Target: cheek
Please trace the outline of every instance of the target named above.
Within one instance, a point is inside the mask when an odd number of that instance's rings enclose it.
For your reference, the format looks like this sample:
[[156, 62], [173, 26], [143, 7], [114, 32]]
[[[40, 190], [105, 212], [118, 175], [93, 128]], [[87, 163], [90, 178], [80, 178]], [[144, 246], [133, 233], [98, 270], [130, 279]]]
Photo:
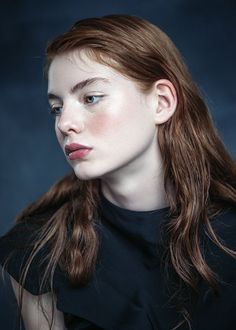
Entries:
[[114, 130], [125, 122], [124, 121], [119, 115], [119, 118], [115, 115], [104, 113], [99, 113], [101, 114], [97, 114], [97, 116], [91, 119], [89, 124], [89, 128], [93, 135], [102, 136], [106, 135], [110, 133], [114, 134], [115, 133]]
[[63, 139], [62, 135], [57, 126], [57, 122], [55, 120], [55, 131], [56, 137], [60, 145], [63, 146]]

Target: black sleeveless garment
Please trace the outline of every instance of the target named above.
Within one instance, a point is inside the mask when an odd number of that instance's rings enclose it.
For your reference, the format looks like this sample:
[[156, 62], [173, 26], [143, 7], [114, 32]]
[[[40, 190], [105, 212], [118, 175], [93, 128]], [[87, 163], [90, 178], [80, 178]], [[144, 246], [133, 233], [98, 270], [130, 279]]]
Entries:
[[[64, 313], [67, 329], [73, 330], [94, 330], [98, 329], [115, 330], [171, 330], [184, 319], [178, 307], [178, 292], [175, 285], [175, 278], [165, 267], [166, 246], [165, 241], [165, 226], [168, 222], [169, 208], [165, 208], [151, 211], [133, 211], [118, 207], [101, 195], [100, 217], [96, 223], [100, 241], [98, 258], [95, 272], [89, 283], [83, 286], [73, 287], [63, 273], [57, 268], [54, 277], [54, 288], [57, 298], [57, 308]], [[218, 275], [220, 285], [219, 296], [215, 296], [205, 283], [200, 279], [197, 294], [187, 292], [185, 299], [188, 308], [191, 312], [190, 324], [193, 330], [231, 330], [236, 329], [236, 261], [221, 250], [206, 237], [202, 243], [203, 256], [209, 265]], [[32, 221], [19, 224], [0, 239], [0, 264], [3, 264], [9, 254], [17, 247], [17, 249], [8, 262], [6, 277], [8, 273], [15, 279], [19, 281], [20, 270], [30, 252], [25, 246], [25, 242], [31, 242], [37, 229], [32, 226]], [[236, 211], [232, 209], [227, 209], [211, 221], [215, 231], [229, 248], [236, 249]], [[1, 301], [6, 301], [6, 296], [13, 301], [9, 304], [5, 303], [0, 309], [1, 329], [18, 330], [19, 322], [15, 322], [17, 310], [9, 280], [7, 284], [1, 280]], [[46, 264], [41, 262], [44, 252], [42, 251], [35, 259], [30, 269], [24, 288], [36, 296], [39, 292], [39, 283]], [[179, 326], [178, 330], [187, 330], [189, 325], [185, 322]], [[47, 292], [49, 287], [45, 286], [43, 292]], [[11, 313], [11, 321], [6, 319]]]

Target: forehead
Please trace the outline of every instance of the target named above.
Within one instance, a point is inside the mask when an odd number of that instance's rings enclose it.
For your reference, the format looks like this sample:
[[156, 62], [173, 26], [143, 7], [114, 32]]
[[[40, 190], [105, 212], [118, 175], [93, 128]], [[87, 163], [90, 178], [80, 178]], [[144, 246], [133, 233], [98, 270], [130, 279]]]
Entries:
[[75, 80], [81, 80], [89, 78], [92, 76], [103, 76], [111, 80], [130, 80], [114, 69], [107, 65], [102, 64], [92, 59], [87, 55], [85, 51], [81, 50], [80, 51], [76, 50], [77, 51], [72, 51], [62, 54], [58, 55], [53, 59], [49, 68], [48, 75], [48, 83], [49, 87], [62, 79], [65, 81], [71, 81], [71, 83], [75, 83]]

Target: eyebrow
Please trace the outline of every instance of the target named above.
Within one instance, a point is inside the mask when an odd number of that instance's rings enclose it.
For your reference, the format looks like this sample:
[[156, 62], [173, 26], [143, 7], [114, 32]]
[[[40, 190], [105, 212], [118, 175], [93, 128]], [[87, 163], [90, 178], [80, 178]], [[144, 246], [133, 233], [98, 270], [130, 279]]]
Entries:
[[[93, 84], [99, 81], [100, 81], [111, 84], [109, 83], [111, 83], [107, 78], [97, 77], [92, 77], [94, 78], [89, 78], [80, 82], [79, 82], [73, 86], [70, 90], [70, 94], [74, 94], [75, 93], [79, 90], [81, 90], [85, 87]], [[60, 97], [54, 94], [49, 92], [48, 95], [48, 100], [51, 100], [60, 99]]]

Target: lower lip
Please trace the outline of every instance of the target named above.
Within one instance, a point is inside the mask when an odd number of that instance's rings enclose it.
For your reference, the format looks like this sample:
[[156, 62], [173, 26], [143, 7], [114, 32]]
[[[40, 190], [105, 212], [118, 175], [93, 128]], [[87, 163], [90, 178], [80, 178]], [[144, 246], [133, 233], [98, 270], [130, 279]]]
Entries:
[[86, 156], [92, 149], [87, 149], [83, 148], [85, 149], [79, 149], [72, 152], [68, 155], [68, 157], [71, 161], [72, 160], [80, 159]]

